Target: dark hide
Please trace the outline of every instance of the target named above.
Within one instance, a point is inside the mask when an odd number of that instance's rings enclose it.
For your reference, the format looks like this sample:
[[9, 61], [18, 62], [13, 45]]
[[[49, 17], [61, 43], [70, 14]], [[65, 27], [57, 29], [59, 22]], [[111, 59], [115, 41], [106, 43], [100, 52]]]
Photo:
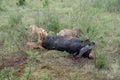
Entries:
[[[42, 47], [43, 47], [49, 50], [53, 50], [64, 51], [68, 52], [76, 56], [79, 54], [81, 54], [80, 51], [80, 50], [86, 46], [87, 45], [84, 45], [83, 41], [79, 40], [81, 39], [75, 38], [71, 38], [73, 39], [62, 36], [47, 36], [44, 41], [43, 40]], [[83, 49], [82, 53], [85, 53], [81, 56], [85, 57], [90, 58], [88, 57], [92, 49], [91, 48], [86, 50], [85, 50], [87, 48]]]

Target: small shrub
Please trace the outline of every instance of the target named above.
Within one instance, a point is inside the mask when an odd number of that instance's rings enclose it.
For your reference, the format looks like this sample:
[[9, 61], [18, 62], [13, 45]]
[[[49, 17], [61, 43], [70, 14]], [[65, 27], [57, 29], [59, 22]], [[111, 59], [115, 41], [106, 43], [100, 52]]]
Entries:
[[28, 57], [29, 55], [29, 61], [30, 59], [29, 63], [31, 64], [32, 62], [32, 65], [35, 65], [40, 62], [40, 58], [41, 56], [39, 52], [37, 51], [27, 51]]
[[25, 0], [18, 0], [18, 2], [16, 4], [19, 6], [25, 5]]
[[39, 53], [36, 51], [37, 52], [27, 51], [27, 55], [28, 54], [30, 58], [37, 58], [37, 57]]
[[105, 53], [101, 53], [103, 52], [96, 54], [96, 58], [95, 67], [99, 69], [108, 69], [108, 65]]
[[49, 1], [47, 0], [43, 0], [43, 7], [48, 7], [49, 5]]

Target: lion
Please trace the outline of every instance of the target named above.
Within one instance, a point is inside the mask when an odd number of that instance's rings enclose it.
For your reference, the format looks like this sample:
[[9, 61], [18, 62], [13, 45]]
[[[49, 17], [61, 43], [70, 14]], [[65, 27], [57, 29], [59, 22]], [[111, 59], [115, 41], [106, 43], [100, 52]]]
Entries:
[[79, 38], [80, 37], [80, 33], [81, 33], [83, 32], [79, 29], [65, 29], [61, 30], [61, 31], [57, 33], [57, 36], [65, 36], [71, 38]]
[[47, 33], [43, 28], [39, 28], [35, 25], [30, 25], [28, 29], [29, 29], [30, 35], [32, 38], [36, 37], [37, 38], [37, 42], [28, 42], [26, 43], [26, 47], [31, 50], [34, 49], [39, 48], [43, 49], [41, 46], [42, 41], [45, 39], [48, 34]]
[[41, 47], [42, 41], [38, 41], [40, 42], [28, 42], [26, 43], [26, 47], [31, 50], [41, 48], [39, 49], [43, 49], [43, 47]]
[[30, 35], [33, 37], [31, 38], [35, 37], [39, 39], [36, 41], [40, 42], [39, 41], [44, 39], [48, 34], [47, 33], [43, 28], [39, 28], [35, 25], [30, 25], [29, 27]]

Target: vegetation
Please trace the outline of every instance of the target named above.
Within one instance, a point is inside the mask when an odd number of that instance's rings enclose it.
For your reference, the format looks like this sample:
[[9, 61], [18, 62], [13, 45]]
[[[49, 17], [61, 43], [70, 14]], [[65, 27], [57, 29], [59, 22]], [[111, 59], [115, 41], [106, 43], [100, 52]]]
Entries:
[[109, 64], [108, 63], [106, 59], [106, 57], [105, 53], [98, 53], [96, 57], [96, 62], [95, 66], [100, 69], [107, 69]]
[[49, 0], [43, 0], [43, 7], [48, 7], [49, 3]]
[[[120, 63], [120, 52], [119, 54], [120, 48], [120, 13], [120, 0], [12, 0], [14, 1], [6, 0], [0, 0], [0, 55], [0, 80], [119, 80], [120, 78]], [[86, 59], [82, 59], [79, 61], [74, 61], [68, 58], [67, 57], [68, 53], [64, 52], [54, 51], [41, 50], [36, 50], [30, 51], [25, 48], [25, 44], [27, 41], [31, 41], [29, 35], [29, 33], [27, 29], [28, 28], [30, 24], [34, 24], [45, 29], [48, 33], [50, 35], [54, 35], [62, 29], [67, 28], [80, 28], [84, 35], [79, 38], [82, 39], [88, 37], [91, 41], [95, 41], [96, 45], [96, 47], [93, 51], [94, 55], [96, 56], [95, 60], [91, 61]], [[9, 63], [10, 59], [7, 58], [10, 56], [4, 56], [10, 54], [11, 56], [13, 52], [16, 52], [16, 55], [18, 55], [18, 50], [26, 52], [28, 56], [26, 63], [20, 65], [16, 67], [15, 65], [7, 66], [3, 68], [4, 61], [5, 59], [6, 64]], [[24, 7], [19, 7], [22, 6], [25, 5]], [[8, 63], [6, 60], [8, 59]], [[14, 58], [14, 56], [11, 57]]]
[[25, 0], [18, 0], [18, 2], [16, 4], [19, 6], [21, 6], [25, 4]]

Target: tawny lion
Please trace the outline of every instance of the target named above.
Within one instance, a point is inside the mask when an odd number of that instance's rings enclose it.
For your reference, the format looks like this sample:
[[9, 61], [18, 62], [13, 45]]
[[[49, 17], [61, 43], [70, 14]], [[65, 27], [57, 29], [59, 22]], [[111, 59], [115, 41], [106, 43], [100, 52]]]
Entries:
[[64, 29], [57, 33], [57, 36], [65, 36], [71, 38], [79, 38], [80, 36], [81, 30], [79, 29]]
[[38, 43], [41, 39], [42, 40], [48, 35], [46, 31], [42, 28], [39, 28], [35, 25], [30, 25], [29, 30], [32, 37], [34, 36], [38, 38]]
[[41, 46], [42, 41], [43, 41], [48, 34], [47, 33], [43, 28], [39, 28], [35, 25], [30, 25], [29, 27], [30, 35], [32, 38], [35, 37], [37, 38], [37, 42], [28, 42], [26, 43], [26, 47], [30, 49], [30, 50], [38, 48], [42, 48], [43, 49]]
[[26, 43], [26, 47], [31, 50], [36, 49], [38, 48], [43, 49], [42, 45], [41, 47], [42, 41], [38, 41], [40, 42], [28, 42]]

